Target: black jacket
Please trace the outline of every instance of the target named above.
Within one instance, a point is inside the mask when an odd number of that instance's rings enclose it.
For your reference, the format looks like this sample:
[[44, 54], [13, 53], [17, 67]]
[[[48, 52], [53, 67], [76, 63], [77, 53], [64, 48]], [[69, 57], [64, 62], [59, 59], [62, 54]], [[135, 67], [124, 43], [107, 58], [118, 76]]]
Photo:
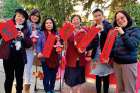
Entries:
[[[26, 53], [25, 49], [31, 47], [32, 45], [32, 41], [30, 37], [30, 33], [28, 29], [22, 29], [22, 31], [24, 34], [24, 38], [21, 38], [21, 49], [18, 51], [16, 51], [16, 48], [14, 42], [15, 39], [11, 40], [7, 42], [6, 42], [3, 40], [1, 45], [0, 46], [1, 53], [0, 54], [0, 58], [5, 59], [3, 60], [7, 59], [11, 59], [15, 60], [19, 59], [25, 63], [27, 63]], [[2, 54], [2, 50], [6, 51], [7, 52], [3, 52]], [[2, 38], [1, 36], [0, 38]]]
[[96, 41], [95, 43], [94, 41], [94, 45], [92, 45], [94, 48], [94, 50], [92, 54], [93, 54], [92, 57], [94, 59], [97, 49], [97, 48], [100, 44], [101, 51], [103, 49], [107, 36], [107, 35], [109, 31], [112, 27], [112, 26], [108, 21], [104, 20], [103, 23], [103, 27], [104, 27], [103, 31], [100, 32], [100, 38], [99, 40], [99, 35], [98, 33], [96, 37], [93, 41], [97, 40]]

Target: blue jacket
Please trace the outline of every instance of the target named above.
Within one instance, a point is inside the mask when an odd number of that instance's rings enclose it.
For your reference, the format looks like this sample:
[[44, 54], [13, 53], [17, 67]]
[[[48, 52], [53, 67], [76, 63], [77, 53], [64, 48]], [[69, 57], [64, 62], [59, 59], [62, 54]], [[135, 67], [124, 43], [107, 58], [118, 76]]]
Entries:
[[41, 51], [43, 50], [46, 39], [45, 33], [43, 31], [39, 31], [38, 35], [39, 37], [37, 41], [36, 50], [37, 53], [43, 52]]
[[[39, 37], [37, 41], [36, 48], [36, 52], [38, 53], [42, 52], [43, 49], [46, 41], [47, 36], [46, 38], [44, 31], [39, 31], [38, 34]], [[57, 33], [56, 31], [56, 35], [59, 35], [58, 31]], [[63, 44], [63, 41], [60, 42]]]
[[125, 32], [125, 34], [117, 37], [114, 47], [112, 51], [112, 55], [111, 55], [114, 59], [116, 63], [121, 64], [127, 64], [136, 63], [137, 61], [137, 56], [138, 48], [140, 40], [140, 28], [134, 27], [130, 27], [122, 30], [126, 31]]
[[[53, 48], [53, 49], [49, 58], [42, 58], [41, 61], [44, 65], [44, 61], [48, 67], [51, 68], [57, 68], [59, 66], [59, 62], [61, 55], [56, 52], [56, 48]], [[39, 37], [37, 43], [36, 49], [37, 53], [38, 53], [42, 52], [43, 48], [44, 48], [47, 37], [47, 35], [43, 32], [45, 31], [40, 31], [38, 34]], [[56, 43], [58, 41], [55, 41], [55, 45]], [[60, 43], [63, 44], [63, 42]], [[58, 34], [57, 32], [56, 35]]]
[[[32, 22], [28, 20], [27, 23], [28, 29], [31, 35], [32, 31]], [[38, 32], [41, 30], [41, 25], [39, 24], [37, 24], [36, 29]]]

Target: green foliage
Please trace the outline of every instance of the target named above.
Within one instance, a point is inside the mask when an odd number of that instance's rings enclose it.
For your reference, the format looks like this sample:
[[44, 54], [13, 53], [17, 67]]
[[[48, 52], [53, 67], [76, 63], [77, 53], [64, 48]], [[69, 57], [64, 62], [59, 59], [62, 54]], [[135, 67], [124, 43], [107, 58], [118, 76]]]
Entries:
[[134, 20], [139, 27], [140, 25], [140, 15], [139, 17], [140, 13], [140, 4], [136, 3], [135, 3], [130, 2], [126, 4], [123, 8], [123, 9], [127, 11]]
[[[100, 6], [100, 8], [102, 8], [102, 9], [107, 9], [108, 8], [108, 9], [110, 8], [111, 9], [111, 11], [115, 11], [116, 8], [118, 8], [118, 7], [122, 7], [124, 4], [126, 4], [128, 1], [130, 1], [130, 2], [135, 2], [139, 0], [77, 0], [77, 1], [80, 1], [84, 3], [84, 8], [86, 10], [90, 9], [93, 2], [98, 7]], [[108, 2], [110, 2], [109, 4]], [[108, 3], [108, 4], [107, 4]]]
[[9, 18], [13, 17], [14, 13], [15, 13], [15, 9], [20, 8], [21, 8], [20, 4], [15, 0], [4, 0], [3, 4], [4, 3], [3, 9], [3, 13], [2, 13], [4, 17]]
[[115, 12], [116, 14], [116, 11], [122, 10], [122, 9], [126, 11], [127, 11], [137, 24], [139, 27], [140, 25], [140, 18], [139, 17], [140, 11], [138, 11], [140, 8], [140, 4], [136, 2], [138, 1], [136, 0], [124, 0], [116, 1], [118, 0], [113, 0], [112, 4], [110, 8], [110, 11], [108, 19], [109, 18], [112, 22]]
[[73, 7], [76, 3], [75, 2], [77, 1], [73, 0], [20, 0], [25, 7], [26, 9], [31, 10], [31, 8], [38, 8], [41, 12], [42, 19], [44, 19], [45, 16], [49, 17], [53, 17], [56, 21], [58, 24], [58, 26], [60, 26], [66, 18], [66, 17], [71, 15], [74, 11]]
[[40, 2], [39, 7], [41, 11], [42, 9], [42, 14], [45, 16], [51, 17], [51, 16], [55, 18], [58, 23], [58, 25], [61, 25], [65, 19], [67, 15], [68, 17], [73, 11], [73, 5], [71, 1], [69, 0], [48, 0], [48, 2], [43, 1], [45, 2]]
[[[137, 11], [139, 8], [138, 8], [138, 4], [136, 4], [136, 3], [138, 0], [78, 0], [80, 1], [83, 2], [84, 5], [84, 9], [89, 11], [93, 11], [93, 10], [91, 10], [91, 7], [94, 2], [95, 7], [97, 7], [97, 8], [99, 7], [99, 8], [101, 8], [102, 10], [105, 10], [107, 9], [110, 10], [110, 14], [108, 18], [112, 21], [112, 18], [113, 18], [115, 12], [117, 11], [124, 8], [125, 7], [126, 7], [125, 10], [129, 11], [134, 14], [135, 12], [137, 12], [137, 14], [138, 14], [137, 17], [139, 14], [138, 13], [139, 13], [139, 11]], [[130, 10], [135, 10], [135, 11], [130, 11]], [[133, 9], [133, 7], [136, 7]], [[129, 10], [129, 8], [132, 8]], [[139, 19], [137, 18], [136, 20]], [[107, 3], [110, 2], [110, 3]], [[130, 2], [130, 5], [129, 2]], [[138, 21], [137, 22], [138, 23]], [[137, 7], [137, 8], [136, 8]], [[140, 21], [139, 22], [140, 22]]]
[[[127, 11], [131, 16], [133, 18], [137, 25], [138, 26], [140, 27], [140, 15], [139, 17], [140, 13], [140, 4], [133, 3], [129, 2], [128, 4], [127, 2], [127, 6], [126, 4], [123, 9]], [[138, 58], [140, 61], [140, 45], [139, 45]]]

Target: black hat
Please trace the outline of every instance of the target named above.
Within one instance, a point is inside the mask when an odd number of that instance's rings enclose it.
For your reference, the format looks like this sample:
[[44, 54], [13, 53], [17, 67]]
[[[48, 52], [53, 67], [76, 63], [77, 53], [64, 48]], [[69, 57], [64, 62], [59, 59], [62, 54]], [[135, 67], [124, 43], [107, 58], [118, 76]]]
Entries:
[[26, 21], [28, 19], [28, 15], [26, 11], [22, 9], [17, 9], [16, 8], [15, 13], [19, 13], [23, 15], [25, 18]]

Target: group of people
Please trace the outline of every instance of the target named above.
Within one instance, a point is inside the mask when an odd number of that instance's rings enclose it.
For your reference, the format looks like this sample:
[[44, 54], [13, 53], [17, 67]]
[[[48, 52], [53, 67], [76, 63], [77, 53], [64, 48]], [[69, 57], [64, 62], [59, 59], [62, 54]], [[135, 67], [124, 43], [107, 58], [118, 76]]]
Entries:
[[[3, 63], [5, 75], [5, 81], [4, 83], [5, 93], [12, 93], [12, 87], [15, 76], [16, 80], [16, 93], [22, 93], [23, 88], [23, 84], [26, 90], [30, 90], [31, 83], [32, 77], [32, 66], [34, 59], [35, 55], [39, 59], [41, 63], [44, 76], [43, 81], [44, 89], [46, 93], [55, 93], [54, 88], [55, 86], [56, 74], [58, 70], [60, 62], [61, 62], [62, 54], [57, 51], [57, 47], [53, 47], [50, 57], [46, 58], [43, 54], [43, 50], [45, 46], [45, 42], [47, 41], [49, 35], [55, 35], [57, 39], [54, 44], [55, 46], [59, 42], [63, 46], [65, 46], [62, 51], [65, 51], [64, 55], [66, 60], [64, 79], [65, 83], [70, 87], [70, 93], [82, 93], [81, 89], [81, 85], [86, 82], [85, 72], [86, 68], [87, 61], [96, 62], [96, 68], [92, 70], [92, 73], [96, 75], [96, 87], [97, 93], [101, 93], [102, 80], [103, 82], [103, 88], [104, 93], [109, 93], [109, 77], [111, 73], [115, 72], [116, 77], [117, 81], [117, 87], [118, 93], [135, 93], [135, 89], [137, 74], [137, 62], [138, 48], [140, 40], [140, 28], [137, 27], [132, 19], [127, 12], [123, 10], [116, 12], [113, 24], [109, 23], [105, 18], [102, 10], [96, 9], [92, 12], [94, 20], [94, 26], [100, 30], [97, 35], [93, 39], [84, 51], [80, 51], [76, 46], [75, 39], [80, 31], [84, 36], [89, 31], [85, 27], [81, 25], [82, 23], [81, 17], [78, 15], [73, 15], [71, 18], [70, 23], [76, 28], [68, 39], [66, 43], [62, 40], [56, 25], [56, 23], [53, 18], [46, 17], [41, 24], [40, 19], [41, 21], [40, 11], [36, 9], [32, 10], [29, 17], [25, 10], [21, 9], [17, 9], [13, 18], [14, 24], [17, 28], [18, 34], [17, 38], [11, 40], [7, 42], [3, 41], [1, 34], [0, 37], [2, 41], [1, 45], [6, 43], [8, 47], [5, 47], [5, 50], [9, 50], [8, 57], [3, 57]], [[110, 55], [108, 61], [103, 64], [100, 61], [100, 55], [103, 49], [108, 33], [113, 27], [119, 34], [116, 39]], [[22, 25], [22, 29], [19, 29], [16, 25]], [[113, 62], [113, 67], [109, 64], [109, 60]], [[19, 46], [20, 41], [20, 48], [16, 48]]]

